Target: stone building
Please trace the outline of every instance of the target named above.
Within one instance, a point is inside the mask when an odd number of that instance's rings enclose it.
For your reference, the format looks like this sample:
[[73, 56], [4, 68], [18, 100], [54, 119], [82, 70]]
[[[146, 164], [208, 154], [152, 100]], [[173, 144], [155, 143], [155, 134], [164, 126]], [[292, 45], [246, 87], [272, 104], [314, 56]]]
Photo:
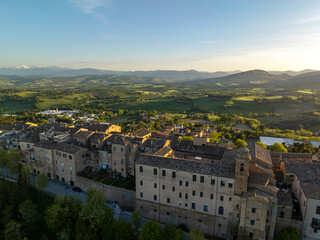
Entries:
[[285, 181], [287, 185], [294, 195], [298, 199], [303, 222], [301, 232], [302, 239], [306, 239], [311, 240], [316, 239], [320, 239], [320, 163], [306, 162], [289, 162], [285, 162], [284, 175]]
[[273, 178], [271, 158], [269, 152], [257, 145], [252, 145], [247, 148], [242, 148], [237, 150], [224, 148], [218, 145], [213, 146], [195, 145], [190, 141], [182, 141], [171, 144], [171, 157], [165, 157], [154, 154], [141, 154], [136, 162], [136, 207], [144, 217], [165, 223], [170, 223], [176, 225], [185, 224], [190, 228], [195, 228], [207, 234], [230, 239], [236, 238], [241, 239], [273, 239], [277, 212], [277, 193]]
[[88, 154], [88, 149], [73, 145], [64, 143], [57, 143], [53, 149], [53, 156], [55, 168], [55, 178], [60, 181], [65, 182], [73, 186], [76, 185], [76, 177], [77, 173], [82, 171], [86, 167], [88, 166], [87, 162]]

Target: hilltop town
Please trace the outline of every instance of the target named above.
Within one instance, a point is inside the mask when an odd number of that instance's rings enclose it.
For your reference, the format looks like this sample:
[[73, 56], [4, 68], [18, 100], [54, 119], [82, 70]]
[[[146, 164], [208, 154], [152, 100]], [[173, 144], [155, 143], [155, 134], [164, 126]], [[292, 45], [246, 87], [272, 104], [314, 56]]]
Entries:
[[2, 144], [2, 148], [19, 150], [22, 155], [22, 163], [27, 166], [34, 175], [44, 174], [49, 178], [75, 187], [81, 191], [86, 191], [91, 188], [95, 188], [103, 193], [106, 199], [117, 203], [127, 209], [138, 210], [143, 217], [163, 223], [168, 223], [178, 226], [184, 224], [188, 229], [195, 228], [205, 234], [226, 239], [274, 239], [284, 227], [293, 226], [299, 230], [303, 239], [320, 239], [320, 163], [317, 154], [307, 153], [288, 153], [272, 152], [253, 141], [247, 145], [238, 148], [229, 142], [213, 143], [208, 141], [211, 128], [189, 132], [193, 139], [189, 140], [172, 133], [181, 130], [179, 125], [169, 126], [162, 130], [153, 132], [146, 129], [141, 129], [123, 134], [119, 125], [98, 122], [78, 124], [56, 123], [47, 123], [41, 126], [28, 122], [15, 122], [0, 126]]

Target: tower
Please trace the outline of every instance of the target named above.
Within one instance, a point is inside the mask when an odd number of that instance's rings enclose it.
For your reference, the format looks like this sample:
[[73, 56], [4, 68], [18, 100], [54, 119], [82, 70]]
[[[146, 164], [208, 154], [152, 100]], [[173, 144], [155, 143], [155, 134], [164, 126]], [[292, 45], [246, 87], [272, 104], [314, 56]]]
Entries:
[[235, 183], [235, 195], [240, 195], [246, 192], [247, 192], [248, 179], [249, 175], [249, 166], [251, 158], [250, 152], [249, 152], [248, 148], [244, 147], [240, 147], [242, 148], [237, 149], [235, 158], [236, 162], [235, 177], [236, 178]]

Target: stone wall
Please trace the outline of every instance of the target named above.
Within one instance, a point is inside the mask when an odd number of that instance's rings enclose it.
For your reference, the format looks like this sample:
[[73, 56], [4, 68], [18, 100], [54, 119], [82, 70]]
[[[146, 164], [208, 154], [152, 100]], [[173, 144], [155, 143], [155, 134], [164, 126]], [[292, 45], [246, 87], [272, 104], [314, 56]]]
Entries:
[[79, 176], [77, 176], [77, 186], [83, 190], [86, 191], [91, 188], [97, 189], [98, 191], [102, 192], [107, 200], [115, 202], [122, 206], [133, 207], [135, 207], [135, 195], [136, 195], [135, 191], [133, 191], [108, 185], [101, 183]]

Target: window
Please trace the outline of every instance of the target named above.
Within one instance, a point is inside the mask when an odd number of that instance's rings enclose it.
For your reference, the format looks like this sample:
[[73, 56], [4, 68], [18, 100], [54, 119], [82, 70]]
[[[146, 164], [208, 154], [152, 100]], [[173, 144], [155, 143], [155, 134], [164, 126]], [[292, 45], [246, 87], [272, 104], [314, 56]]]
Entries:
[[173, 171], [172, 174], [172, 178], [176, 178], [176, 172]]
[[154, 183], [154, 188], [157, 188], [157, 183]]
[[203, 210], [204, 212], [208, 212], [208, 206], [209, 205], [205, 204]]
[[125, 149], [121, 148], [121, 152], [123, 152], [123, 150]]
[[139, 168], [139, 172], [142, 173], [143, 173], [143, 167], [141, 165]]
[[187, 208], [188, 207], [188, 203], [186, 201], [185, 203], [185, 207]]
[[221, 186], [223, 186], [224, 188], [225, 184], [225, 180], [221, 180]]
[[284, 212], [282, 210], [280, 213], [280, 218], [284, 218]]
[[200, 178], [200, 182], [203, 183], [204, 183], [204, 176], [201, 176]]
[[320, 206], [317, 206], [316, 210], [316, 214], [320, 214]]
[[197, 176], [195, 175], [193, 175], [193, 178], [192, 178], [195, 183], [196, 181]]
[[240, 217], [240, 213], [237, 213], [236, 217], [237, 216], [238, 219]]
[[154, 175], [157, 175], [157, 169], [155, 167], [154, 171]]
[[200, 197], [203, 197], [203, 192], [200, 192]]
[[196, 193], [193, 189], [192, 194], [194, 197]]
[[188, 187], [188, 181], [186, 181], [185, 184], [186, 187]]
[[162, 176], [166, 176], [166, 171], [164, 170], [162, 170]]
[[140, 197], [143, 198], [143, 192], [140, 192]]
[[72, 160], [72, 156], [70, 155], [69, 154], [69, 159]]
[[214, 198], [214, 194], [210, 194], [210, 199], [213, 199]]
[[64, 163], [61, 163], [62, 168], [64, 165]]
[[179, 198], [182, 198], [182, 194], [183, 193], [179, 192]]
[[229, 197], [229, 201], [232, 201], [232, 197]]
[[256, 208], [252, 208], [251, 211], [252, 213], [256, 213]]
[[63, 157], [66, 158], [68, 156], [64, 153], [63, 152]]
[[253, 233], [251, 231], [249, 234], [249, 239], [253, 239]]
[[122, 158], [121, 161], [122, 166], [124, 162]]
[[162, 189], [165, 190], [165, 185], [162, 185]]
[[140, 181], [140, 186], [143, 186], [143, 181]]
[[180, 186], [182, 186], [182, 180], [180, 180], [179, 183]]
[[154, 201], [157, 201], [157, 195], [154, 195]]
[[229, 182], [228, 187], [231, 188], [233, 187], [233, 183], [231, 182]]
[[72, 167], [68, 168], [71, 170], [72, 170]]
[[240, 172], [243, 172], [244, 170], [244, 164], [242, 164], [244, 163], [240, 164]]
[[194, 202], [192, 202], [191, 209], [196, 209], [196, 203]]
[[173, 185], [172, 190], [174, 193], [175, 191], [175, 187]]
[[221, 205], [218, 210], [218, 214], [221, 215], [225, 214], [224, 213], [224, 209]]
[[116, 151], [116, 147], [113, 147], [113, 151]]
[[185, 195], [185, 199], [188, 199], [188, 194], [186, 193]]
[[213, 176], [211, 179], [211, 185], [214, 185], [215, 183], [215, 178]]
[[167, 198], [167, 203], [170, 203], [170, 198]]
[[252, 225], [256, 224], [255, 223], [255, 220], [251, 220], [250, 223]]
[[222, 194], [220, 197], [220, 201], [224, 201], [224, 196]]

